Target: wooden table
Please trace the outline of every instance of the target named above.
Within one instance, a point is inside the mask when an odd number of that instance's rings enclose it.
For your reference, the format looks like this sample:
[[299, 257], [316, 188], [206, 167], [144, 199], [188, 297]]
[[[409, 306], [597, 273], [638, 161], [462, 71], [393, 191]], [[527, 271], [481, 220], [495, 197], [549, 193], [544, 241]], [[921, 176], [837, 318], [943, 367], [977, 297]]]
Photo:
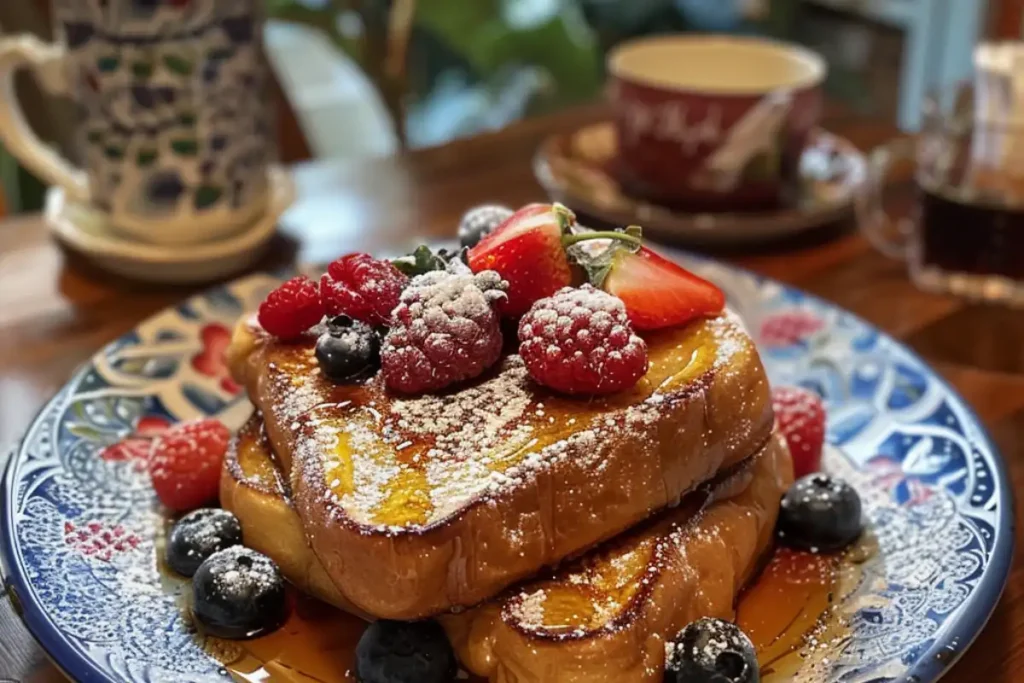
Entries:
[[[1007, 460], [1016, 488], [1024, 484], [1024, 314], [919, 292], [910, 285], [902, 265], [876, 254], [849, 225], [829, 226], [792, 243], [748, 253], [721, 253], [723, 258], [820, 295], [856, 313], [916, 349], [957, 387], [983, 418]], [[313, 164], [295, 169], [301, 199], [284, 218], [285, 234], [267, 265], [297, 257], [305, 261], [326, 261], [344, 252], [399, 246], [423, 235], [450, 235], [464, 208], [488, 200], [517, 205], [543, 197], [530, 172], [530, 158], [539, 141], [549, 132], [569, 129], [602, 116], [602, 110], [590, 108], [520, 124], [504, 131], [403, 157], [367, 162]], [[134, 327], [140, 320], [189, 294], [189, 290], [131, 285], [101, 276], [61, 253], [36, 218], [0, 222], [0, 446], [13, 444], [38, 408], [102, 345]], [[987, 629], [946, 679], [953, 683], [1012, 681], [1024, 667], [1024, 563], [1018, 558], [1007, 590]], [[13, 613], [8, 602], [0, 603], [0, 682], [9, 679], [23, 683], [62, 680]], [[892, 128], [834, 113], [826, 124], [866, 149], [892, 136]]]

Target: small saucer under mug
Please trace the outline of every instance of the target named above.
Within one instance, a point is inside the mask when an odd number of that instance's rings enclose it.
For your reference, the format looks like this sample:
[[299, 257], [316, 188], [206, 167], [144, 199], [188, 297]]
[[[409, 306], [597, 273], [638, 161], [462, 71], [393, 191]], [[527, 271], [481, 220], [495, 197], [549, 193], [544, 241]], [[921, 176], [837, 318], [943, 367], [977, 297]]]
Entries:
[[108, 215], [91, 205], [69, 198], [62, 187], [51, 187], [47, 193], [44, 217], [54, 236], [69, 249], [83, 256], [100, 269], [135, 280], [163, 284], [185, 284], [209, 282], [242, 272], [257, 262], [264, 254], [270, 240], [275, 235], [279, 217], [294, 201], [295, 190], [292, 178], [284, 168], [272, 167], [268, 175], [269, 195], [265, 212], [248, 227], [225, 238], [188, 246], [165, 246], [130, 240], [112, 227]]
[[798, 196], [792, 205], [771, 210], [713, 213], [692, 213], [651, 203], [629, 195], [615, 176], [614, 166], [618, 153], [618, 138], [611, 122], [600, 122], [566, 134], [556, 134], [545, 140], [534, 159], [534, 174], [551, 197], [585, 214], [614, 225], [641, 224], [648, 235], [663, 242], [714, 247], [740, 246], [777, 240], [841, 219], [850, 214], [855, 194], [866, 179], [866, 157], [851, 141], [821, 129], [815, 129], [800, 159]]
[[[277, 157], [269, 70], [262, 52], [263, 0], [117, 0], [52, 0], [55, 42], [47, 44], [30, 35], [0, 36], [0, 143], [26, 168], [49, 185], [62, 188], [67, 199], [91, 204], [106, 213], [110, 225], [126, 238], [162, 245], [195, 245], [240, 233], [268, 212], [268, 172]], [[75, 106], [74, 155], [81, 165], [74, 164], [35, 135], [15, 96], [14, 79], [18, 70], [29, 70], [46, 92], [71, 98]]]

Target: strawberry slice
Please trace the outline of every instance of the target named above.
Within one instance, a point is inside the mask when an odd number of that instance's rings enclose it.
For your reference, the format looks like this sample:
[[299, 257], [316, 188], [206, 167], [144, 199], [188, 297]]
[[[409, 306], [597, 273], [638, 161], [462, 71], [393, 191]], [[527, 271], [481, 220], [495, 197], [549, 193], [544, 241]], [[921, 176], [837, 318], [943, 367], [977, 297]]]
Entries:
[[468, 252], [468, 262], [472, 271], [495, 270], [509, 283], [508, 298], [501, 308], [502, 313], [510, 317], [518, 317], [527, 312], [536, 301], [551, 296], [561, 289], [572, 284], [573, 276], [571, 261], [566, 249], [583, 241], [603, 239], [620, 240], [636, 247], [641, 243], [639, 237], [631, 233], [590, 231], [575, 233], [576, 217], [565, 205], [557, 204], [530, 204], [519, 209]]
[[562, 237], [575, 221], [575, 216], [565, 206], [546, 204], [530, 204], [518, 210], [468, 252], [469, 267], [475, 272], [494, 269], [509, 283], [508, 298], [502, 308], [504, 314], [515, 317], [524, 314], [535, 301], [549, 296], [572, 282], [572, 272], [562, 245]]
[[795, 475], [798, 479], [808, 474], [820, 471], [826, 427], [826, 413], [820, 397], [815, 393], [799, 387], [782, 386], [773, 388], [772, 402], [778, 428], [786, 440], [792, 455]]
[[699, 277], [645, 247], [636, 251], [620, 248], [616, 250], [602, 276], [601, 287], [624, 302], [630, 320], [636, 330], [652, 330], [681, 325], [698, 317], [714, 315], [722, 311], [725, 303], [724, 293], [714, 284]]

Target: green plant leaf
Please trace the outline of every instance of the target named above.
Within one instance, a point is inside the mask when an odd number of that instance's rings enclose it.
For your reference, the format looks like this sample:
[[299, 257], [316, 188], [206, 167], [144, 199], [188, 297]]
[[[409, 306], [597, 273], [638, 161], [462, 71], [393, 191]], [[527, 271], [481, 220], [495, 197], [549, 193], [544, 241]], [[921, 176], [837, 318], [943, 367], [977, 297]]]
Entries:
[[171, 147], [173, 151], [182, 156], [195, 156], [198, 152], [198, 141], [194, 139], [180, 139], [171, 141]]
[[191, 75], [194, 69], [194, 64], [190, 61], [177, 55], [169, 54], [163, 56], [163, 63], [167, 69], [179, 75], [186, 76]]
[[104, 150], [104, 154], [108, 159], [115, 160], [121, 160], [124, 156], [124, 149], [113, 145], [108, 145]]
[[197, 119], [194, 113], [183, 113], [178, 115], [178, 121], [181, 125], [186, 126], [191, 126], [195, 125]]
[[223, 190], [215, 186], [204, 185], [197, 188], [194, 201], [196, 209], [205, 209], [215, 204], [220, 199], [223, 194]]

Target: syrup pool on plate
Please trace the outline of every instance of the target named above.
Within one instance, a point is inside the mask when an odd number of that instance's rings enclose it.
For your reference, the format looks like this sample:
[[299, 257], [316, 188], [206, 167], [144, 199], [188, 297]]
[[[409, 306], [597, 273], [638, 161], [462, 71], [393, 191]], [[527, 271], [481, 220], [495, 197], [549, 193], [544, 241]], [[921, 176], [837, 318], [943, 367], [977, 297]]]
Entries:
[[[758, 578], [743, 594], [737, 606], [737, 622], [757, 648], [763, 681], [787, 681], [798, 671], [802, 674], [828, 664], [815, 657], [815, 650], [847, 634], [846, 624], [835, 609], [860, 581], [859, 565], [868, 554], [866, 547], [857, 547], [845, 555], [821, 556], [784, 549], [777, 550]], [[290, 617], [283, 627], [273, 634], [247, 641], [228, 641], [210, 638], [206, 646], [238, 683], [355, 683], [354, 652], [366, 622], [303, 595], [296, 595]], [[484, 680], [473, 676], [458, 680], [473, 683]]]

